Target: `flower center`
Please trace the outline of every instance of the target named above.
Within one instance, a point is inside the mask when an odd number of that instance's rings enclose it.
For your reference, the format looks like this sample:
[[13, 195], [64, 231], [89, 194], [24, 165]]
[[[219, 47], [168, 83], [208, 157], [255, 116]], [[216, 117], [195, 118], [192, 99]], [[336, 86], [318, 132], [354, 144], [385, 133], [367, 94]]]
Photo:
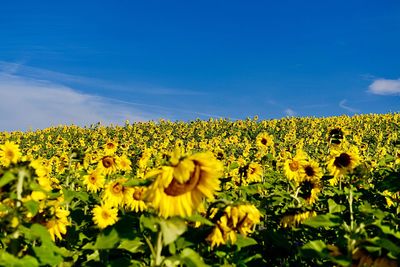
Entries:
[[6, 158], [12, 159], [14, 156], [14, 152], [11, 150], [7, 150], [5, 154], [6, 156]]
[[110, 218], [110, 214], [106, 211], [102, 211], [101, 215], [102, 213], [102, 217], [105, 221], [106, 220]]
[[112, 143], [107, 143], [106, 145], [108, 149], [112, 149], [116, 146]]
[[310, 166], [306, 166], [305, 169], [304, 169], [307, 176], [312, 177], [315, 173], [314, 169]]
[[123, 191], [123, 186], [121, 184], [117, 183], [116, 184], [112, 186], [112, 191], [114, 194], [118, 194], [121, 193], [122, 189]]
[[293, 171], [293, 172], [298, 170], [299, 166], [299, 165], [298, 161], [294, 160], [290, 163], [289, 164], [290, 170]]
[[135, 189], [133, 196], [134, 199], [138, 201], [143, 199], [143, 189]]
[[334, 165], [339, 168], [345, 168], [349, 166], [351, 162], [351, 157], [346, 153], [341, 153], [340, 156], [335, 158]]
[[113, 157], [107, 156], [102, 159], [102, 163], [105, 168], [109, 168], [113, 166], [114, 164], [114, 159], [112, 158]]
[[200, 178], [200, 166], [194, 162], [195, 164], [195, 168], [193, 172], [191, 172], [190, 177], [185, 183], [179, 183], [174, 177], [168, 187], [164, 189], [164, 191], [167, 195], [172, 196], [178, 196], [186, 193], [191, 191], [196, 187], [199, 182]]
[[95, 184], [97, 179], [96, 178], [96, 177], [92, 175], [89, 177], [89, 181], [93, 184]]
[[261, 141], [261, 142], [263, 145], [267, 145], [268, 141], [266, 138], [262, 138]]

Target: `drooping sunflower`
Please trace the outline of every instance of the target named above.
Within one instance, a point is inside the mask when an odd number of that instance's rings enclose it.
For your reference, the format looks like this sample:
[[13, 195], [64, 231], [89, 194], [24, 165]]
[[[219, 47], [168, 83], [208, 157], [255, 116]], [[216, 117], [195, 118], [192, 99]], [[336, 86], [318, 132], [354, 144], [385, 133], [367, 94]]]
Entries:
[[314, 217], [317, 215], [315, 211], [306, 211], [304, 212], [300, 212], [290, 213], [286, 215], [282, 218], [280, 222], [281, 226], [285, 228], [292, 227], [296, 227], [300, 224], [304, 222], [305, 220], [309, 218]]
[[355, 167], [359, 165], [360, 159], [359, 153], [357, 147], [353, 146], [349, 149], [343, 150], [332, 150], [329, 158], [327, 167], [330, 172], [330, 174], [334, 176], [330, 181], [330, 185], [336, 185], [341, 177], [351, 172]]
[[220, 183], [219, 179], [222, 172], [222, 165], [211, 153], [206, 152], [202, 153], [197, 153], [187, 157], [182, 158], [174, 156], [171, 160], [171, 166], [164, 166], [160, 169], [149, 172], [146, 177], [157, 177], [147, 190], [145, 197], [146, 201], [151, 203], [152, 206], [158, 211], [159, 215], [165, 218], [172, 216], [189, 216], [201, 207], [203, 199], [206, 198], [210, 200], [214, 199], [214, 194], [219, 188]]
[[70, 225], [69, 220], [68, 222], [68, 217], [70, 213], [68, 210], [64, 209], [61, 207], [56, 207], [55, 209], [53, 218], [52, 218], [45, 223], [45, 225], [48, 230], [53, 241], [55, 241], [56, 237], [61, 240], [63, 234], [66, 234], [67, 230], [67, 226]]
[[300, 189], [299, 196], [303, 198], [308, 204], [312, 204], [317, 200], [319, 192], [321, 191], [321, 184], [319, 179], [304, 179], [304, 180], [300, 182], [299, 187]]
[[108, 205], [104, 205], [104, 204], [100, 206], [98, 205], [97, 204], [93, 210], [93, 220], [97, 226], [101, 229], [103, 229], [107, 227], [108, 226], [115, 224], [118, 220], [118, 209], [110, 206]]
[[86, 185], [88, 191], [95, 193], [104, 187], [105, 179], [105, 178], [98, 169], [96, 169], [83, 176], [83, 184]]
[[3, 166], [8, 167], [11, 163], [16, 164], [21, 157], [21, 153], [18, 145], [13, 142], [7, 141], [2, 145], [0, 145], [0, 162]]

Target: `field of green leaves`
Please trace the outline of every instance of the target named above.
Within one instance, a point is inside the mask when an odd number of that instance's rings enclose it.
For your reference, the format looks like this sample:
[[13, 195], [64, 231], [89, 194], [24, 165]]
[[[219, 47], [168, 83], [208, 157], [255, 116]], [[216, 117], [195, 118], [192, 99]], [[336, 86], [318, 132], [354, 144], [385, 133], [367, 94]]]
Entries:
[[88, 127], [62, 126], [33, 131], [0, 133], [0, 266], [254, 266], [399, 266], [400, 259], [400, 113], [319, 118], [290, 118], [260, 121], [256, 118], [238, 121], [218, 120], [183, 122], [159, 121], [112, 126], [92, 125]]

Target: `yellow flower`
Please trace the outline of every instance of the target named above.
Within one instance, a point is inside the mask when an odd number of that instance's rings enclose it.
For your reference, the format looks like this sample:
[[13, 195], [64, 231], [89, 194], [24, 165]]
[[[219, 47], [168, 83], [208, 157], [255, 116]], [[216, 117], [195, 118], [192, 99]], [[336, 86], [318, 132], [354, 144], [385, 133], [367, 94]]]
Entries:
[[258, 135], [256, 138], [256, 146], [262, 150], [265, 150], [274, 145], [273, 137], [267, 133], [263, 132], [259, 134]]
[[263, 168], [259, 163], [255, 163], [253, 162], [249, 164], [247, 170], [247, 181], [248, 183], [257, 182], [262, 182], [263, 176]]
[[128, 188], [124, 201], [125, 205], [129, 207], [132, 211], [137, 212], [141, 212], [147, 209], [146, 203], [143, 200], [146, 189], [146, 187], [134, 187], [132, 188]]
[[13, 142], [6, 141], [4, 145], [0, 145], [0, 162], [3, 166], [7, 167], [11, 164], [16, 164], [20, 158], [21, 157], [21, 153], [18, 145]]
[[67, 230], [66, 226], [70, 225], [69, 220], [68, 222], [68, 217], [70, 213], [69, 211], [62, 208], [61, 207], [57, 207], [56, 209], [55, 207], [55, 215], [51, 220], [47, 221], [45, 225], [48, 230], [53, 241], [55, 241], [56, 237], [61, 240], [62, 238], [62, 234], [66, 234]]
[[96, 205], [94, 209], [93, 210], [93, 220], [96, 225], [101, 229], [103, 229], [107, 227], [108, 226], [115, 224], [118, 220], [118, 209], [112, 207], [108, 205]]
[[112, 155], [116, 152], [118, 144], [117, 142], [109, 140], [109, 141], [106, 142], [103, 147], [105, 155]]
[[200, 207], [204, 198], [214, 199], [214, 192], [218, 190], [220, 182], [219, 178], [222, 172], [222, 164], [210, 153], [198, 153], [182, 159], [173, 158], [172, 162], [173, 166], [164, 166], [157, 170], [149, 172], [147, 177], [152, 177], [156, 176], [156, 178], [147, 191], [145, 199], [152, 204], [153, 207], [158, 210], [160, 216], [166, 218], [172, 216], [189, 216]]
[[102, 188], [104, 187], [105, 179], [104, 175], [102, 175], [98, 169], [92, 171], [88, 174], [83, 176], [83, 184], [86, 185], [88, 191], [95, 193], [96, 192]]
[[107, 155], [109, 156], [103, 156], [98, 163], [98, 165], [97, 167], [103, 174], [108, 175], [115, 173], [117, 170], [117, 165], [116, 158], [113, 156]]
[[122, 178], [115, 181], [109, 182], [106, 186], [105, 191], [104, 189], [103, 201], [109, 205], [110, 206], [118, 206], [123, 204], [124, 202], [124, 198], [126, 198], [127, 191], [127, 187], [123, 186], [123, 185], [127, 180], [126, 178]]
[[302, 212], [298, 213], [285, 215], [281, 220], [280, 223], [283, 227], [287, 228], [290, 227], [295, 227], [303, 222], [307, 219], [313, 217], [314, 217], [317, 215], [315, 211], [305, 211], [307, 212]]
[[307, 163], [307, 159], [308, 157], [306, 153], [302, 150], [298, 150], [295, 156], [295, 157], [287, 159], [284, 164], [284, 168], [283, 166], [285, 176], [290, 180], [297, 181], [299, 181], [300, 177], [300, 173], [301, 167]]
[[132, 170], [131, 166], [131, 162], [127, 156], [125, 155], [119, 156], [116, 160], [117, 165], [120, 170], [125, 171], [130, 171]]
[[360, 158], [359, 153], [357, 148], [353, 146], [349, 149], [343, 150], [332, 150], [329, 159], [327, 168], [334, 177], [330, 179], [330, 183], [332, 186], [336, 185], [341, 177], [351, 172], [360, 162]]

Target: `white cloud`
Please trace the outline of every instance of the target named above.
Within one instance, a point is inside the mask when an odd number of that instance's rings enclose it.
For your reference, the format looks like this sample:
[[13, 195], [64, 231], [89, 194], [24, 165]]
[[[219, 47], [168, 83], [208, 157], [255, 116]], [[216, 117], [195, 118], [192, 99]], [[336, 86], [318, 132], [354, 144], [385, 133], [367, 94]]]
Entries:
[[156, 119], [155, 115], [121, 104], [117, 104], [110, 101], [105, 98], [83, 93], [66, 86], [52, 82], [29, 78], [7, 73], [0, 73], [0, 131], [26, 130], [31, 127], [34, 129], [60, 125], [68, 125], [73, 124], [82, 126], [100, 122], [107, 125], [111, 123], [115, 124], [122, 123], [126, 120], [135, 121], [142, 121], [152, 119]]
[[285, 112], [286, 116], [295, 116], [297, 113], [293, 110], [291, 108], [287, 108], [284, 112]]
[[345, 100], [344, 98], [343, 100], [339, 102], [339, 107], [340, 107], [352, 113], [356, 113], [360, 111], [359, 110], [351, 107], [346, 104], [347, 102], [346, 98]]
[[369, 92], [374, 94], [381, 95], [400, 95], [400, 79], [396, 80], [388, 79], [377, 79], [373, 81], [371, 85], [369, 85]]

